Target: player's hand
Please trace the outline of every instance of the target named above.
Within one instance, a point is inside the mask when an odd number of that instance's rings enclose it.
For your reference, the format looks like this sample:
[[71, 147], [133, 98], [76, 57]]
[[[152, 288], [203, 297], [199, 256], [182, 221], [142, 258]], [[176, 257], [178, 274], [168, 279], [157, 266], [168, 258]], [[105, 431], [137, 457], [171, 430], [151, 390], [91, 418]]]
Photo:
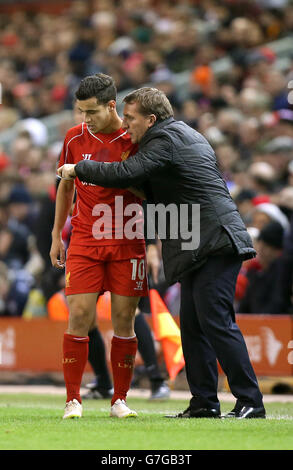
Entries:
[[66, 164], [57, 169], [57, 173], [61, 178], [69, 180], [73, 180], [76, 176], [75, 169], [75, 164]]
[[52, 240], [51, 248], [50, 253], [50, 257], [52, 265], [53, 266], [57, 268], [62, 269], [65, 267], [65, 247], [63, 242], [61, 238], [53, 237]]
[[158, 283], [159, 271], [161, 263], [159, 254], [158, 249], [156, 245], [151, 244], [147, 246], [146, 255], [148, 271], [152, 276], [152, 278], [155, 284], [157, 284]]

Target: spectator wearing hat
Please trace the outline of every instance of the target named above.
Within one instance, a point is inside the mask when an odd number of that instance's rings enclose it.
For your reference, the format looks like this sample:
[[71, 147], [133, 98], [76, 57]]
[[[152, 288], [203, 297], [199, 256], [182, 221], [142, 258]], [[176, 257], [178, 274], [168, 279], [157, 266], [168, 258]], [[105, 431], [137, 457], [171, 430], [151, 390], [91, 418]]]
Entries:
[[252, 213], [252, 221], [251, 225], [261, 230], [270, 222], [273, 221], [278, 222], [283, 228], [286, 232], [289, 228], [289, 222], [287, 217], [279, 207], [278, 205], [268, 202], [262, 202], [264, 203], [257, 204], [254, 209]]
[[279, 284], [280, 274], [282, 270], [282, 252], [284, 240], [284, 229], [280, 223], [273, 221], [269, 223], [260, 231], [256, 245], [258, 256], [259, 266], [254, 269], [250, 269], [247, 274], [248, 284], [245, 295], [240, 302], [238, 308], [238, 313], [265, 314], [279, 314], [283, 313], [280, 309], [280, 295]]

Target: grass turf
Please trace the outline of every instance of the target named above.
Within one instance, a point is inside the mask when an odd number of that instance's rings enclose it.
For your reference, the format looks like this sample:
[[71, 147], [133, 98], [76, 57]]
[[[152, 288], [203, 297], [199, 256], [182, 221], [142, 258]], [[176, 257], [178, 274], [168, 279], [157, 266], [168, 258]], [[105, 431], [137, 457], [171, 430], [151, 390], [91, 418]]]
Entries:
[[[173, 450], [293, 450], [293, 403], [266, 403], [267, 420], [259, 419], [246, 420], [192, 419], [175, 420], [165, 418], [163, 414], [181, 412], [187, 405], [187, 401], [171, 399], [165, 402], [150, 402], [145, 399], [132, 398], [128, 400], [130, 406], [139, 413], [138, 418], [122, 420], [109, 417], [109, 400], [96, 400], [84, 401], [84, 414], [82, 419], [62, 420], [64, 398], [58, 396], [22, 394], [0, 394], [0, 450]], [[222, 413], [231, 410], [231, 404], [222, 402]]]

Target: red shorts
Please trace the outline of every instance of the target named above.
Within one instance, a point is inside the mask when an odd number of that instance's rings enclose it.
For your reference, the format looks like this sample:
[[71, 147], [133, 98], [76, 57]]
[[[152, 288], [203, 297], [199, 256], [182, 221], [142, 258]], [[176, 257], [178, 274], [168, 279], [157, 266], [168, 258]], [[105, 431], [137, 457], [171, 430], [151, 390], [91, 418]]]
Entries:
[[109, 291], [116, 294], [124, 296], [135, 296], [139, 297], [148, 295], [148, 290], [146, 270], [145, 245], [141, 244], [139, 245], [118, 245], [94, 247], [88, 247], [73, 245], [68, 247], [66, 263], [65, 294], [67, 295], [85, 293], [92, 293]]

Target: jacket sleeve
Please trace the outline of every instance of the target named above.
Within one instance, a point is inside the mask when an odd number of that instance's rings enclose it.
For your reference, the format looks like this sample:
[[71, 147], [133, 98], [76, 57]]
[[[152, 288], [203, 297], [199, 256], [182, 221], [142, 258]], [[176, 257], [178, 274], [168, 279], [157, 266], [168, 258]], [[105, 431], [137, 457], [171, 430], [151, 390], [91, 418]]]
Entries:
[[109, 163], [97, 162], [88, 160], [80, 161], [75, 167], [76, 174], [80, 181], [91, 183], [104, 187], [123, 188], [127, 188], [133, 185], [138, 185], [149, 178], [153, 174], [171, 164], [172, 160], [172, 148], [167, 138], [154, 138], [144, 145], [143, 149], [138, 151], [135, 155], [122, 162], [115, 162]]

